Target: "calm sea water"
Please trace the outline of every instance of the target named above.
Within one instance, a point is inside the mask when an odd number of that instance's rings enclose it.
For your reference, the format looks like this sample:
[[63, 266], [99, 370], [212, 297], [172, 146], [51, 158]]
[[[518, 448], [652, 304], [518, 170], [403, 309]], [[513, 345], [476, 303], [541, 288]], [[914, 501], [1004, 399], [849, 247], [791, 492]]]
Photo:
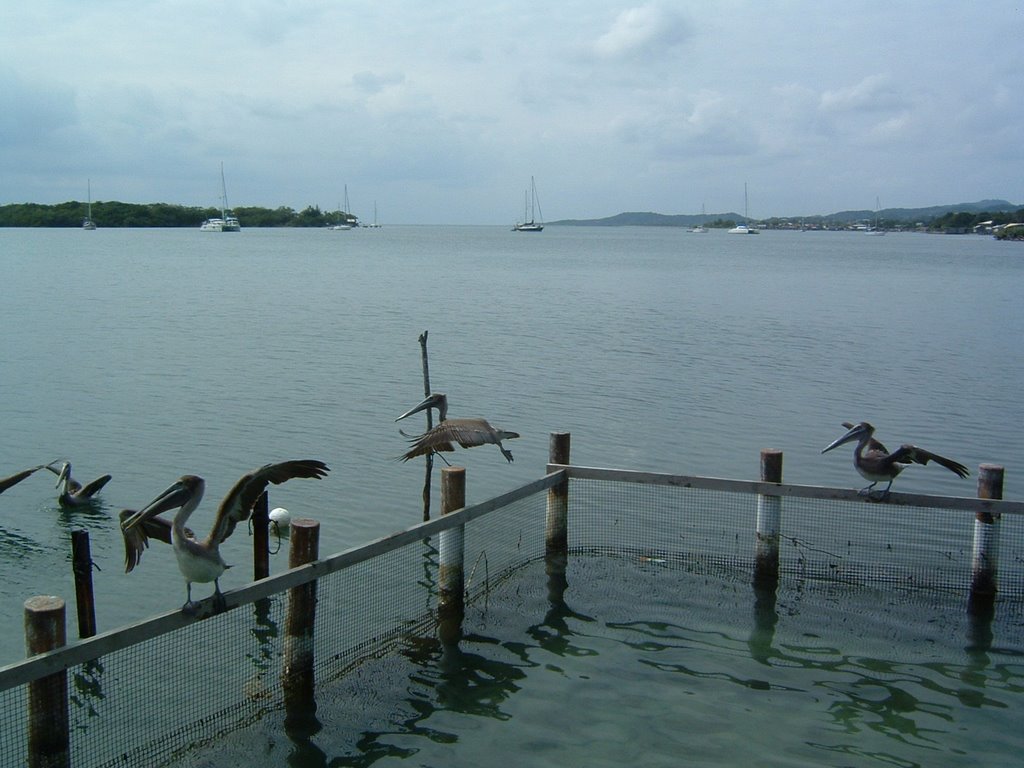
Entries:
[[197, 749], [181, 765], [324, 766], [448, 766], [455, 768], [515, 764], [597, 768], [703, 766], [932, 766], [1009, 764], [1024, 744], [1017, 726], [1024, 679], [1020, 605], [1003, 604], [994, 627], [971, 626], [959, 595], [782, 579], [777, 601], [752, 593], [747, 571], [674, 567], [665, 561], [575, 556], [570, 560], [565, 604], [550, 602], [543, 562], [536, 562], [468, 611], [466, 636], [457, 649], [442, 652], [436, 643], [408, 642], [399, 651], [364, 661], [340, 679], [318, 684], [315, 722], [289, 724], [279, 710]]
[[[469, 501], [485, 499], [543, 474], [550, 431], [571, 431], [574, 463], [756, 479], [761, 448], [783, 449], [788, 482], [860, 487], [847, 448], [821, 456], [820, 449], [842, 432], [841, 420], [872, 420], [883, 443], [914, 442], [969, 465], [992, 462], [1007, 466], [1006, 498], [1022, 498], [1024, 315], [1019, 308], [1024, 262], [1020, 247], [980, 237], [769, 232], [745, 238], [653, 228], [548, 228], [540, 235], [516, 234], [502, 227], [388, 227], [364, 231], [252, 230], [226, 236], [179, 230], [0, 230], [0, 359], [1, 475], [56, 458], [68, 458], [81, 481], [111, 472], [100, 508], [82, 513], [58, 510], [53, 475], [37, 475], [0, 496], [0, 611], [11, 620], [0, 634], [0, 663], [22, 657], [21, 604], [35, 593], [73, 597], [69, 533], [84, 525], [91, 533], [100, 630], [181, 605], [185, 593], [172, 556], [161, 545], [149, 551], [138, 571], [125, 576], [116, 518], [120, 508], [139, 508], [183, 473], [204, 475], [209, 496], [191, 522], [204, 532], [221, 497], [242, 473], [272, 460], [323, 458], [333, 469], [328, 479], [273, 487], [270, 504], [322, 520], [321, 551], [329, 554], [420, 520], [422, 466], [394, 461], [406, 445], [393, 419], [423, 397], [419, 334], [428, 329], [432, 388], [449, 393], [452, 415], [482, 416], [523, 436], [507, 444], [517, 459], [510, 466], [492, 445], [455, 454], [467, 468]], [[976, 485], [932, 465], [905, 472], [896, 489], [973, 496]], [[225, 548], [226, 559], [240, 566], [223, 577], [224, 588], [239, 586], [251, 575], [248, 538], [236, 534]]]

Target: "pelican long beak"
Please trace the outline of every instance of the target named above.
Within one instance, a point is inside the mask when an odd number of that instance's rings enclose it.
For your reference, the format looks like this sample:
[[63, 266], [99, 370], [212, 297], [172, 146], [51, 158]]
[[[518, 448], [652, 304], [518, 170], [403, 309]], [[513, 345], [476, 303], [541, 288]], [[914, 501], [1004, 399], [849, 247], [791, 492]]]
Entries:
[[59, 488], [65, 482], [68, 477], [70, 473], [70, 463], [65, 462], [62, 466], [60, 471], [58, 475], [58, 479], [55, 488]]
[[168, 510], [182, 507], [187, 502], [191, 495], [190, 490], [179, 480], [170, 486], [152, 501], [140, 510], [129, 515], [122, 522], [122, 531], [128, 531], [141, 522]]
[[848, 442], [859, 439], [864, 432], [864, 428], [860, 425], [856, 425], [843, 435], [824, 448], [821, 452], [822, 454]]
[[395, 420], [396, 422], [416, 413], [427, 409], [431, 407], [439, 407], [439, 397], [436, 395], [430, 395], [420, 403], [397, 418]]

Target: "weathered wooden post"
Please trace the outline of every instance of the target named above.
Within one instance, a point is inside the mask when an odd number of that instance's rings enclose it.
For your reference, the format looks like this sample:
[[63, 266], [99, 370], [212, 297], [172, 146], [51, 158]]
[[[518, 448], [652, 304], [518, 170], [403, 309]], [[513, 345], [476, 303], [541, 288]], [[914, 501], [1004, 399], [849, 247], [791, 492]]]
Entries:
[[[28, 684], [28, 721], [27, 738], [28, 766], [38, 768], [70, 765], [70, 747], [67, 672], [63, 670]], [[26, 601], [24, 618], [27, 655], [32, 656], [58, 648], [66, 644], [65, 603], [63, 599], [55, 596], [36, 596]]]
[[78, 631], [80, 638], [87, 638], [96, 635], [95, 605], [92, 575], [92, 564], [88, 531], [81, 529], [72, 531], [72, 566], [75, 584]]
[[[566, 586], [566, 574], [568, 558], [568, 524], [569, 482], [567, 477], [548, 490], [546, 508], [545, 545], [545, 565], [548, 582], [549, 601], [556, 604], [563, 603]], [[571, 433], [551, 433], [549, 437], [549, 464], [570, 465]]]
[[[759, 494], [757, 498], [756, 539], [756, 548], [754, 570], [754, 586], [759, 589], [775, 589], [778, 583], [779, 573], [779, 541], [781, 522], [781, 497], [776, 495]], [[761, 451], [761, 482], [766, 483], [781, 484], [782, 480], [783, 452], [778, 450], [766, 449]]]
[[[462, 637], [462, 624], [465, 612], [464, 597], [465, 588], [464, 573], [464, 526], [460, 525], [439, 533], [438, 556], [439, 561], [438, 578], [438, 609], [439, 637], [443, 645], [456, 645]], [[456, 466], [442, 468], [441, 479], [441, 514], [445, 515], [465, 507], [465, 468]]]
[[[972, 553], [972, 573], [968, 609], [972, 613], [985, 613], [992, 610], [997, 590], [997, 582], [999, 539], [999, 514], [978, 511], [975, 517]], [[979, 499], [1000, 500], [1003, 496], [1004, 467], [996, 465], [984, 464], [979, 467], [978, 489], [977, 494]]]
[[[425, 455], [425, 479], [422, 493], [423, 503], [423, 521], [428, 521], [430, 517], [433, 457], [434, 453], [430, 452]], [[427, 344], [428, 336], [428, 330], [424, 330], [418, 338], [421, 348], [421, 353], [424, 389], [424, 399], [431, 395]], [[428, 408], [426, 412], [426, 432], [432, 428], [432, 409]]]
[[253, 532], [253, 580], [255, 581], [269, 577], [269, 505], [267, 493], [263, 492], [257, 500], [252, 510], [251, 521]]
[[[282, 683], [287, 718], [293, 716], [299, 719], [307, 719], [315, 710], [314, 637], [317, 584], [315, 580], [289, 590], [288, 605], [284, 631]], [[319, 522], [310, 519], [298, 518], [291, 522], [290, 535], [289, 567], [294, 568], [313, 562], [318, 558], [319, 538]]]

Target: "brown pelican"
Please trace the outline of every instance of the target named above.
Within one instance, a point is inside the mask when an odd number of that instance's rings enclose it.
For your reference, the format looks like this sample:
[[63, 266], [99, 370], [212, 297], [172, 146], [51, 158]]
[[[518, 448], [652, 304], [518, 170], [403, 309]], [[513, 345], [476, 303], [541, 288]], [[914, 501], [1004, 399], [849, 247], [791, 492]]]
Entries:
[[432, 407], [438, 410], [439, 424], [425, 433], [409, 439], [413, 447], [399, 458], [403, 461], [422, 455], [437, 452], [454, 450], [453, 443], [458, 443], [463, 449], [489, 444], [496, 444], [509, 463], [513, 461], [513, 454], [502, 446], [501, 440], [519, 438], [520, 434], [495, 428], [482, 418], [463, 418], [447, 419], [447, 399], [445, 394], [433, 393], [419, 404], [397, 418], [396, 422], [418, 412]]
[[111, 479], [111, 475], [107, 474], [97, 478], [84, 486], [71, 476], [71, 464], [65, 460], [59, 470], [52, 466], [58, 462], [53, 462], [45, 467], [58, 476], [57, 488], [61, 490], [58, 500], [60, 505], [64, 507], [82, 506], [93, 503], [96, 495]]
[[858, 440], [854, 453], [854, 466], [861, 475], [872, 483], [859, 492], [871, 496], [872, 489], [880, 481], [888, 481], [888, 484], [878, 497], [884, 499], [888, 494], [894, 479], [908, 466], [913, 463], [925, 465], [932, 460], [963, 478], [969, 475], [968, 469], [960, 463], [907, 443], [891, 453], [878, 441], [873, 438], [874, 428], [870, 423], [864, 422], [855, 425], [844, 421], [843, 426], [848, 428], [847, 432], [823, 449], [822, 454], [853, 440]]
[[45, 465], [39, 465], [22, 471], [5, 478], [0, 479], [0, 493], [19, 483], [40, 469], [44, 468]]
[[[140, 511], [121, 513], [121, 524], [126, 553], [126, 572], [130, 572], [140, 561], [149, 536], [171, 542], [187, 586], [187, 600], [183, 607], [186, 612], [193, 612], [197, 604], [191, 600], [192, 582], [215, 584], [214, 600], [217, 607], [224, 607], [224, 599], [219, 587], [219, 578], [227, 568], [218, 548], [232, 533], [237, 523], [248, 519], [256, 501], [270, 483], [279, 484], [295, 478], [323, 478], [330, 469], [318, 460], [293, 460], [274, 464], [268, 464], [243, 476], [222, 500], [209, 535], [203, 540], [198, 539], [184, 525], [200, 503], [205, 489], [204, 478], [192, 475], [183, 476]], [[171, 521], [158, 517], [160, 513], [175, 508], [179, 510]]]

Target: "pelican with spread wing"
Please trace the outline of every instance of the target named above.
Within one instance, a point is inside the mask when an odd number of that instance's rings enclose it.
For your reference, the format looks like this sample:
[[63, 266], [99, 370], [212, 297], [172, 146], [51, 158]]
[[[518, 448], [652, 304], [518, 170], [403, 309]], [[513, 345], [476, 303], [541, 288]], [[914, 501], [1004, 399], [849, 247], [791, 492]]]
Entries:
[[894, 451], [889, 452], [884, 445], [873, 437], [875, 429], [869, 422], [862, 422], [855, 425], [846, 421], [842, 424], [848, 431], [823, 449], [822, 454], [848, 442], [858, 441], [854, 452], [854, 465], [859, 474], [872, 483], [861, 490], [862, 494], [871, 496], [873, 487], [879, 482], [888, 481], [886, 488], [877, 497], [883, 499], [888, 495], [893, 481], [906, 467], [914, 463], [924, 465], [932, 461], [965, 479], [969, 474], [968, 469], [960, 463], [910, 444], [904, 444]]
[[448, 404], [446, 394], [434, 393], [417, 405], [397, 418], [396, 422], [418, 412], [435, 407], [438, 411], [439, 424], [421, 435], [410, 438], [411, 448], [399, 458], [403, 461], [422, 455], [439, 452], [449, 452], [454, 451], [453, 443], [458, 443], [463, 449], [490, 444], [496, 444], [508, 463], [513, 461], [512, 453], [503, 447], [501, 440], [518, 438], [520, 434], [496, 428], [483, 418], [459, 418], [447, 419]]
[[[211, 530], [205, 539], [200, 540], [184, 526], [202, 500], [205, 488], [204, 478], [193, 475], [184, 475], [139, 512], [126, 511], [121, 514], [121, 525], [126, 551], [126, 573], [137, 567], [150, 537], [171, 543], [177, 558], [179, 569], [186, 580], [187, 600], [183, 607], [186, 612], [193, 612], [197, 606], [191, 599], [192, 584], [213, 582], [215, 586], [214, 599], [216, 607], [224, 608], [224, 598], [219, 587], [219, 579], [228, 566], [220, 555], [219, 546], [231, 535], [237, 524], [249, 519], [254, 504], [269, 484], [280, 484], [295, 478], [319, 479], [326, 476], [330, 469], [319, 460], [292, 460], [264, 466], [246, 474], [238, 481], [221, 502]], [[161, 518], [159, 514], [172, 509], [178, 509], [172, 520]]]
[[54, 461], [45, 467], [58, 476], [57, 487], [60, 491], [58, 502], [63, 507], [78, 507], [92, 504], [98, 499], [94, 498], [113, 477], [109, 474], [103, 475], [84, 485], [71, 476], [71, 462], [63, 461], [59, 470], [54, 465], [58, 463]]

